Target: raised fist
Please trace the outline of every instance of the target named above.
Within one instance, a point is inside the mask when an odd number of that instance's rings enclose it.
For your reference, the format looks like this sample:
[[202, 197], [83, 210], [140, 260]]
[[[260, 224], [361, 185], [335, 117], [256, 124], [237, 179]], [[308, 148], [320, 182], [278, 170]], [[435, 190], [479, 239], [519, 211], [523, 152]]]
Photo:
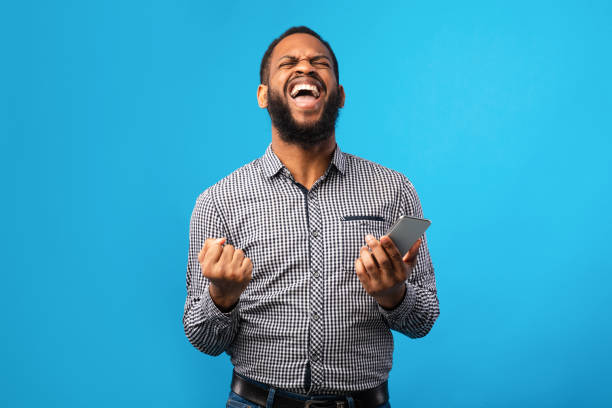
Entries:
[[241, 249], [236, 249], [231, 244], [223, 245], [227, 238], [207, 238], [198, 256], [199, 261], [203, 275], [210, 280], [209, 291], [212, 299], [219, 309], [225, 312], [231, 310], [236, 304], [241, 294], [246, 288], [251, 279], [252, 269], [252, 261], [247, 257]]

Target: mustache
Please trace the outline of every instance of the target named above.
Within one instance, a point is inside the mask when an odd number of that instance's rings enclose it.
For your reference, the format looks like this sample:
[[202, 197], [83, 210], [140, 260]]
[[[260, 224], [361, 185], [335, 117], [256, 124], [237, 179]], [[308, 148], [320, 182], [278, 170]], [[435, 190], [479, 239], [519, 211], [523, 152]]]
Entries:
[[283, 91], [286, 94], [290, 83], [295, 80], [299, 78], [309, 77], [314, 79], [318, 82], [320, 86], [323, 91], [327, 92], [327, 89], [325, 83], [316, 72], [312, 72], [304, 74], [298, 75], [297, 75], [291, 78], [285, 83]]
[[327, 139], [333, 134], [339, 114], [340, 106], [340, 95], [338, 91], [334, 89], [329, 95], [329, 100], [325, 102], [322, 115], [318, 120], [312, 123], [297, 123], [290, 110], [289, 102], [285, 97], [285, 95], [270, 88], [267, 109], [271, 119], [272, 123], [277, 129], [281, 138], [286, 142], [308, 148], [318, 144]]

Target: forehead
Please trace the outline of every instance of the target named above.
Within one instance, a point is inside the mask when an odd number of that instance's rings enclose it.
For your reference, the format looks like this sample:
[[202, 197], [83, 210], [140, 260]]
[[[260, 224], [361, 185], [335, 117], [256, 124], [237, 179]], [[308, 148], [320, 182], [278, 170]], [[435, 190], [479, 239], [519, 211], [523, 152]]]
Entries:
[[332, 58], [330, 52], [324, 44], [316, 38], [311, 35], [303, 33], [296, 33], [283, 38], [275, 47], [271, 56], [271, 60], [276, 60], [281, 58], [286, 55], [298, 57], [301, 56], [324, 55], [328, 57], [331, 62]]

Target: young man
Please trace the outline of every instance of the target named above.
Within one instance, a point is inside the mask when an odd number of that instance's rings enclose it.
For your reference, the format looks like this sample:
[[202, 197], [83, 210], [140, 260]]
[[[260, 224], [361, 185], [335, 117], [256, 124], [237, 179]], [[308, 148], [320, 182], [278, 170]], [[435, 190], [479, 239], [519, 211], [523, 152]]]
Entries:
[[183, 321], [188, 340], [201, 351], [214, 356], [227, 351], [235, 368], [228, 406], [277, 407], [388, 407], [387, 377], [391, 368], [393, 347], [391, 328], [414, 338], [427, 335], [439, 314], [434, 273], [425, 237], [403, 255], [385, 234], [393, 222], [403, 214], [422, 217], [420, 201], [410, 181], [399, 172], [341, 151], [335, 141], [335, 123], [346, 96], [339, 82], [338, 65], [330, 45], [307, 27], [292, 27], [271, 43], [262, 60], [257, 98], [260, 108], [267, 108], [272, 122], [272, 139], [263, 156], [238, 169], [204, 191], [198, 198], [190, 222], [190, 244], [187, 273], [187, 292]]

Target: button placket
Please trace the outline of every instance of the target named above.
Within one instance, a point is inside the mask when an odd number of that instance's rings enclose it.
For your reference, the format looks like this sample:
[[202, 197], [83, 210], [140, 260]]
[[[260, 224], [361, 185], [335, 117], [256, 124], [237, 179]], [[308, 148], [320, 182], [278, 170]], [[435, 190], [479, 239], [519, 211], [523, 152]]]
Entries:
[[310, 344], [311, 376], [312, 380], [311, 387], [312, 392], [317, 384], [321, 384], [323, 379], [323, 371], [321, 363], [324, 333], [323, 305], [324, 291], [324, 284], [323, 279], [320, 279], [324, 266], [324, 257], [322, 233], [322, 218], [316, 188], [305, 196], [308, 202], [310, 237], [310, 245], [311, 251], [310, 264], [310, 268], [312, 279], [310, 279], [310, 311], [311, 315], [310, 324]]

